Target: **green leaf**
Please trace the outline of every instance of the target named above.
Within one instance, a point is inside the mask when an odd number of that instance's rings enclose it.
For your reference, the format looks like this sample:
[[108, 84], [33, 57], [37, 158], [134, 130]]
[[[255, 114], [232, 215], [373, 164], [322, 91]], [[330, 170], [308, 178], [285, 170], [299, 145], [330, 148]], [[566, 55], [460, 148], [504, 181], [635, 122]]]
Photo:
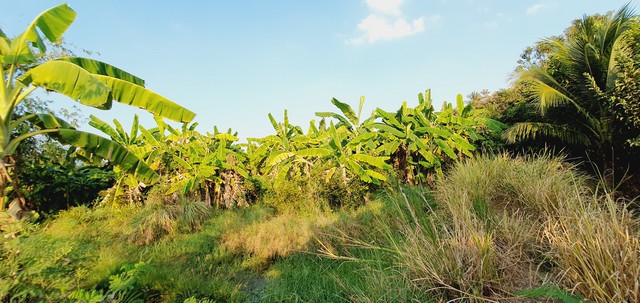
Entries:
[[458, 158], [457, 156], [452, 149], [447, 143], [440, 139], [434, 139], [434, 141], [446, 155], [453, 159], [457, 159]]
[[456, 98], [456, 108], [459, 115], [462, 115], [463, 112], [465, 107], [463, 99], [463, 96], [460, 94], [458, 94]]
[[296, 155], [294, 152], [280, 152], [282, 153], [277, 153], [268, 158], [266, 166], [269, 167], [276, 165]]
[[195, 116], [195, 113], [169, 100], [154, 92], [143, 87], [127, 81], [100, 75], [95, 75], [99, 80], [111, 88], [113, 99], [119, 102], [133, 106], [139, 107], [156, 115], [179, 122], [191, 122]]
[[357, 121], [360, 121], [361, 117], [361, 115], [365, 100], [365, 97], [363, 96], [362, 95], [360, 99], [359, 106], [357, 116]]
[[350, 127], [351, 125], [351, 123], [344, 117], [338, 114], [331, 112], [316, 112], [315, 115], [319, 117], [326, 118], [334, 118], [338, 120], [339, 122], [338, 126], [343, 125]]
[[274, 187], [278, 187], [285, 182], [292, 164], [293, 163], [287, 163], [279, 168], [274, 181]]
[[379, 130], [383, 132], [388, 133], [398, 138], [404, 138], [407, 136], [404, 132], [397, 129], [389, 125], [382, 123], [373, 123], [371, 127]]
[[300, 157], [324, 157], [328, 156], [332, 154], [332, 150], [327, 148], [305, 148], [307, 149], [302, 149], [297, 151], [295, 154]]
[[373, 139], [376, 135], [376, 133], [372, 132], [366, 132], [360, 134], [351, 140], [351, 144], [355, 144], [354, 145], [369, 141]]
[[140, 131], [142, 136], [143, 136], [146, 144], [151, 145], [156, 145], [159, 143], [157, 139], [152, 135], [150, 131], [147, 130], [147, 129], [140, 125], [139, 128]]
[[449, 130], [442, 128], [426, 127], [422, 127], [417, 130], [417, 131], [427, 133], [438, 136], [445, 139], [449, 138], [452, 134]]
[[86, 58], [74, 57], [64, 57], [57, 60], [70, 62], [81, 67], [90, 73], [95, 74], [112, 77], [136, 84], [140, 86], [145, 86], [145, 82], [144, 80], [116, 67], [100, 61]]
[[193, 166], [191, 165], [186, 161], [182, 158], [178, 156], [174, 155], [172, 156], [173, 160], [185, 169], [188, 170], [193, 170]]
[[560, 139], [570, 144], [581, 145], [588, 146], [591, 142], [590, 138], [585, 134], [574, 127], [569, 125], [559, 125], [550, 123], [536, 122], [520, 122], [522, 123], [517, 123], [503, 133], [503, 138], [507, 140], [508, 143], [513, 143], [522, 141], [535, 139], [541, 137], [548, 137]]
[[139, 126], [139, 119], [137, 114], [134, 114], [134, 118], [132, 124], [131, 130], [129, 134], [129, 140], [128, 145], [133, 145], [136, 141], [138, 136]]
[[[349, 104], [343, 103], [338, 100], [334, 98], [332, 98], [331, 102], [337, 107], [339, 108], [344, 115], [351, 123], [351, 125], [358, 125], [359, 123], [358, 118], [353, 110]], [[362, 99], [361, 102], [363, 101]]]
[[390, 155], [396, 151], [401, 144], [403, 142], [399, 141], [391, 141], [393, 142], [388, 142], [383, 145], [385, 150], [386, 155]]
[[239, 139], [235, 136], [227, 133], [218, 133], [218, 134], [213, 135], [214, 139], [220, 140], [224, 140], [234, 142], [232, 141], [236, 141]]
[[77, 65], [63, 61], [48, 61], [29, 70], [22, 75], [17, 80], [26, 86], [32, 85], [41, 87], [58, 92], [78, 101], [82, 104], [102, 109], [109, 109], [111, 106], [111, 97], [110, 88], [97, 78]]
[[352, 157], [351, 158], [356, 160], [360, 162], [364, 162], [375, 167], [383, 169], [392, 169], [392, 166], [386, 163], [385, 161], [388, 160], [388, 157], [378, 156], [378, 157], [365, 154], [355, 154], [350, 156]]
[[35, 117], [30, 120], [34, 125], [41, 129], [51, 129], [55, 128], [68, 129], [75, 129], [73, 126], [64, 120], [55, 116], [51, 114], [35, 114]]
[[237, 165], [232, 167], [234, 171], [235, 171], [244, 178], [246, 179], [249, 178], [249, 174], [245, 169]]
[[45, 11], [36, 17], [23, 33], [20, 40], [27, 41], [34, 43], [41, 53], [47, 49], [37, 30], [38, 28], [50, 42], [57, 42], [62, 36], [62, 35], [74, 21], [77, 13], [66, 4], [62, 4]]
[[387, 177], [384, 175], [378, 172], [371, 170], [366, 170], [366, 173], [370, 176], [376, 179], [383, 181], [387, 181]]
[[182, 189], [186, 186], [189, 179], [185, 178], [186, 179], [177, 179], [177, 176], [176, 179], [178, 181], [172, 182], [171, 181], [172, 186], [169, 189], [169, 190], [164, 194], [169, 195]]
[[331, 179], [332, 177], [335, 173], [337, 169], [337, 167], [333, 167], [326, 171], [325, 180], [325, 182], [328, 183]]
[[98, 130], [109, 136], [112, 140], [117, 141], [122, 144], [125, 142], [119, 142], [120, 138], [121, 139], [119, 135], [115, 129], [110, 125], [104, 121], [93, 115], [90, 115], [90, 120], [88, 124]]
[[472, 151], [476, 149], [476, 147], [464, 138], [458, 134], [453, 134], [452, 139], [455, 143], [459, 145], [459, 149], [464, 150]]
[[128, 136], [124, 129], [122, 125], [117, 119], [113, 119], [113, 122], [115, 126], [115, 130], [116, 130], [120, 138], [120, 144], [126, 145], [128, 141]]
[[383, 118], [383, 120], [385, 123], [394, 127], [397, 129], [404, 129], [404, 125], [401, 124], [392, 113], [390, 113], [378, 108], [377, 110], [376, 108], [375, 114], [379, 117]]
[[282, 132], [279, 126], [279, 124], [275, 119], [271, 113], [270, 114], [269, 112], [268, 117], [275, 131], [279, 134], [284, 135], [280, 133]]
[[372, 181], [371, 177], [367, 174], [364, 168], [356, 162], [351, 159], [347, 159], [346, 162], [347, 166], [358, 176], [364, 181], [369, 183], [373, 182]]
[[160, 176], [145, 163], [125, 148], [115, 142], [99, 136], [90, 133], [67, 129], [61, 129], [57, 132], [51, 135], [63, 143], [68, 144], [83, 149], [89, 154], [95, 155], [110, 161], [114, 164], [119, 166], [122, 170], [131, 174], [144, 183], [149, 184], [154, 183]]

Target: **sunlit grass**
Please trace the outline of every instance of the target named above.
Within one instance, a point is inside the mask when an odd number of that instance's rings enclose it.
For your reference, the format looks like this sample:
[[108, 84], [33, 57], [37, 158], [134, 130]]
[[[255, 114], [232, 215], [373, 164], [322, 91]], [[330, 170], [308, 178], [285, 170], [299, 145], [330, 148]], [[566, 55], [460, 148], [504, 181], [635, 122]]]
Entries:
[[[412, 187], [395, 187], [355, 209], [306, 212], [278, 211], [262, 205], [230, 210], [212, 209], [198, 201], [184, 200], [168, 206], [163, 204], [91, 209], [81, 207], [66, 211], [38, 226], [12, 226], [16, 238], [3, 238], [0, 253], [0, 297], [21, 300], [59, 301], [66, 299], [73, 290], [106, 291], [111, 277], [120, 273], [123, 266], [144, 263], [144, 269], [136, 277], [136, 284], [147, 299], [162, 302], [182, 302], [189, 298], [227, 302], [436, 302], [454, 300], [485, 302], [516, 302], [524, 300], [520, 291], [553, 284], [557, 291], [576, 294], [595, 302], [639, 301], [640, 261], [640, 225], [637, 218], [609, 193], [602, 193], [589, 188], [590, 180], [562, 160], [544, 156], [513, 159], [507, 156], [482, 157], [459, 164], [451, 169], [435, 191]], [[152, 230], [151, 239], [135, 231]], [[159, 224], [166, 214], [170, 225]]]

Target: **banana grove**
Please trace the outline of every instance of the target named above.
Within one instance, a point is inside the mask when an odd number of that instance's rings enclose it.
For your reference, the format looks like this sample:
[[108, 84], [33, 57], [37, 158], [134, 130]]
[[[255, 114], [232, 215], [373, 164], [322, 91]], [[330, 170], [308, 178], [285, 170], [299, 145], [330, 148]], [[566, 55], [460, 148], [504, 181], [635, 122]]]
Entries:
[[151, 186], [168, 198], [179, 195], [196, 197], [218, 207], [246, 206], [265, 189], [277, 189], [301, 178], [321, 178], [323, 183], [338, 182], [345, 184], [356, 180], [372, 186], [385, 186], [398, 183], [431, 186], [443, 175], [443, 169], [460, 159], [474, 156], [483, 141], [504, 129], [505, 125], [487, 118], [483, 110], [477, 110], [464, 103], [461, 94], [457, 96], [456, 105], [444, 102], [440, 111], [436, 111], [429, 90], [418, 95], [418, 105], [411, 107], [404, 103], [396, 111], [390, 112], [378, 108], [368, 117], [362, 117], [363, 96], [356, 111], [349, 104], [332, 99], [337, 112], [317, 112], [318, 121], [312, 120], [306, 130], [290, 122], [286, 109], [280, 123], [272, 114], [268, 114], [274, 133], [262, 138], [248, 138], [246, 143], [240, 143], [236, 132], [221, 132], [215, 127], [213, 133], [202, 134], [196, 130], [197, 124], [184, 123], [181, 129], [176, 129], [165, 123], [161, 117], [156, 117], [157, 126], [148, 130], [137, 123], [137, 116], [130, 132], [126, 133], [117, 119], [112, 126], [96, 117], [91, 117], [91, 125], [128, 150], [161, 176], [156, 183], [146, 183], [130, 172], [114, 166], [118, 177], [117, 183], [102, 203], [114, 204], [140, 202]]

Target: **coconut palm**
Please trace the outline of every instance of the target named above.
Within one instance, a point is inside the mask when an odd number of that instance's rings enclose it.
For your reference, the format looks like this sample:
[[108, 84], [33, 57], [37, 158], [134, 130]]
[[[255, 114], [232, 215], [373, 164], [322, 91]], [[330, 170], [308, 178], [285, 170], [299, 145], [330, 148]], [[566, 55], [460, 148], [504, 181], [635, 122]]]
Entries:
[[[575, 22], [567, 31], [565, 37], [550, 38], [541, 42], [548, 45], [552, 50], [547, 63], [529, 66], [519, 72], [519, 80], [530, 85], [533, 98], [541, 115], [545, 118], [545, 122], [527, 122], [517, 123], [505, 132], [505, 138], [510, 142], [543, 138], [553, 138], [574, 146], [581, 146], [601, 156], [600, 160], [606, 169], [612, 157], [615, 143], [630, 138], [620, 138], [622, 122], [615, 118], [614, 108], [623, 101], [635, 103], [640, 89], [636, 88], [634, 100], [621, 100], [619, 80], [623, 73], [620, 62], [633, 57], [637, 50], [633, 45], [635, 37], [631, 33], [630, 29], [638, 26], [638, 19], [626, 4], [616, 14], [589, 16]], [[640, 71], [636, 66], [635, 73]]]

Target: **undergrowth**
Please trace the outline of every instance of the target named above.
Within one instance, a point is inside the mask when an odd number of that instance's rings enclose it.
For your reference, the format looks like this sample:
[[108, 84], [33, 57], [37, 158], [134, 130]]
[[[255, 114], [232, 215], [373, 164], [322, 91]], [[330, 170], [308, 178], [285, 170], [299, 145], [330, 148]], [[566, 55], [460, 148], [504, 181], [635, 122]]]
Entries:
[[222, 211], [194, 199], [150, 200], [143, 206], [126, 206], [118, 208], [73, 208], [37, 225], [24, 222], [10, 222], [2, 225], [3, 236], [0, 240], [0, 297], [3, 302], [48, 302], [103, 301], [113, 298], [162, 302], [433, 302], [454, 301], [485, 302], [515, 302], [558, 299], [567, 302], [631, 302], [640, 301], [640, 225], [636, 216], [610, 193], [588, 186], [594, 182], [560, 159], [543, 156], [520, 158], [497, 156], [469, 160], [452, 168], [434, 191], [413, 187], [394, 187], [383, 193], [352, 202], [361, 206], [336, 208], [324, 201], [311, 201], [309, 208], [300, 207], [304, 199], [321, 199], [315, 194], [299, 198], [302, 189], [290, 184], [291, 195], [278, 196], [279, 203], [291, 203], [292, 208], [260, 205]]
[[[370, 245], [366, 238], [359, 237], [348, 241], [353, 245], [380, 251], [390, 251], [395, 258], [395, 265], [409, 289], [416, 289], [443, 301], [522, 302], [527, 289], [539, 289], [544, 285], [557, 285], [559, 291], [567, 293], [566, 297], [583, 297], [594, 302], [638, 302], [640, 274], [639, 241], [640, 231], [637, 218], [626, 209], [623, 203], [614, 200], [612, 193], [595, 191], [588, 186], [588, 178], [560, 159], [544, 156], [512, 158], [508, 156], [482, 157], [459, 164], [450, 171], [434, 193], [434, 203], [430, 204], [425, 196], [414, 188], [400, 188], [388, 194], [386, 210], [390, 212], [379, 219], [383, 225], [396, 228], [389, 232], [386, 241], [378, 245]], [[333, 252], [325, 252], [327, 256], [334, 257]]]

